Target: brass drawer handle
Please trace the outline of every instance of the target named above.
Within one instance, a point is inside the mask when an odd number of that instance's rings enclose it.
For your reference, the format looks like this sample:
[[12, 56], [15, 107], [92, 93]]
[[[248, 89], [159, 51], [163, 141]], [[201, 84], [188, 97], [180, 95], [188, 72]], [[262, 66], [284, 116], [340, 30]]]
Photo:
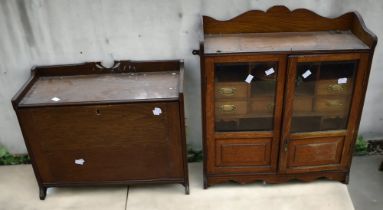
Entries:
[[345, 91], [344, 85], [343, 87], [341, 84], [331, 84], [329, 85], [328, 85], [327, 89], [329, 92], [336, 93], [340, 93]]
[[344, 104], [338, 101], [334, 100], [328, 100], [326, 103], [327, 106], [332, 107], [343, 107], [344, 105]]
[[238, 108], [234, 105], [230, 105], [227, 104], [223, 105], [222, 105], [219, 107], [221, 112], [233, 112]]
[[231, 96], [235, 95], [236, 91], [237, 91], [236, 88], [224, 87], [222, 88], [221, 88], [217, 91], [222, 95], [227, 96]]

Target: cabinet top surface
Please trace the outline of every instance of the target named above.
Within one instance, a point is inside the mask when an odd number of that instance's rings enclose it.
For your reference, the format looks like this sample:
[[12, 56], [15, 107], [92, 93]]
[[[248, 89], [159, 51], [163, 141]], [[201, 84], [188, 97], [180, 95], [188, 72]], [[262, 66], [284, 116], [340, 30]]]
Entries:
[[164, 72], [127, 73], [102, 74], [67, 76], [49, 76], [39, 77], [21, 101], [20, 105], [56, 104], [65, 103], [97, 102], [104, 101], [124, 101], [147, 100], [176, 99], [179, 97], [180, 73], [176, 71], [168, 71]]
[[205, 34], [205, 39], [204, 44], [205, 50], [205, 54], [236, 53], [259, 52], [286, 51], [284, 52], [295, 51], [313, 51], [336, 50], [367, 50], [370, 48], [359, 39], [350, 31], [319, 31], [317, 32], [289, 32], [267, 33], [254, 33], [232, 34]]

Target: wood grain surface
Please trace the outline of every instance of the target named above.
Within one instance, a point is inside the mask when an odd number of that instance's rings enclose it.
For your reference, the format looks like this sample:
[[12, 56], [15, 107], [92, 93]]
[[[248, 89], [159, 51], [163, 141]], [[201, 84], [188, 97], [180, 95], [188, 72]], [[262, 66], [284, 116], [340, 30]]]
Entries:
[[[335, 17], [323, 17], [306, 9], [299, 9], [292, 11], [283, 6], [275, 6], [265, 11], [249, 11], [228, 20], [218, 20], [208, 16], [203, 16], [204, 40], [201, 44], [199, 54], [201, 59], [202, 91], [204, 166], [204, 187], [219, 183], [231, 181], [245, 183], [261, 180], [272, 183], [284, 182], [293, 179], [308, 181], [320, 178], [324, 178], [341, 181], [346, 184], [348, 181], [352, 152], [357, 134], [373, 55], [377, 40], [376, 35], [367, 28], [358, 12], [351, 12]], [[231, 132], [216, 132], [215, 127], [215, 104], [219, 101], [215, 97], [215, 65], [224, 63], [263, 62], [274, 57], [278, 67], [277, 87], [274, 112], [274, 130], [265, 132], [251, 131]], [[321, 101], [313, 97], [294, 99], [298, 63], [315, 63], [353, 60], [357, 65], [355, 79], [349, 83], [344, 93], [332, 93], [326, 88], [335, 81], [321, 81], [314, 91], [318, 92], [321, 97], [335, 97], [341, 105], [350, 99], [350, 108], [345, 109], [348, 114], [347, 120], [344, 113], [327, 107], [316, 110]], [[327, 126], [325, 130], [295, 132], [291, 122], [293, 110], [302, 112], [295, 115], [295, 117], [317, 118], [323, 115], [334, 123], [344, 119], [344, 126], [334, 125]], [[311, 126], [309, 120], [300, 120], [300, 127]], [[244, 117], [245, 115], [225, 116], [226, 120]], [[247, 117], [263, 117], [255, 114]], [[306, 109], [298, 108], [305, 103]], [[338, 130], [329, 129], [335, 126]], [[265, 163], [270, 160], [270, 165]]]
[[[56, 76], [40, 77], [31, 88], [20, 103], [21, 105], [44, 104], [58, 104], [68, 102], [85, 102], [127, 100], [133, 101], [138, 100], [163, 99], [177, 99], [179, 92], [179, 72], [171, 71], [167, 72], [130, 73], [110, 74], [99, 74], [89, 75], [67, 76]], [[55, 97], [60, 98], [57, 102], [51, 99]]]
[[[187, 169], [186, 141], [184, 128], [183, 79], [183, 63], [179, 61], [150, 61], [146, 62], [118, 61], [115, 66], [109, 69], [98, 66], [98, 62], [73, 65], [48, 66], [35, 68], [32, 72], [32, 76], [13, 98], [12, 102], [18, 118], [19, 122], [38, 183], [40, 199], [45, 199], [47, 187], [82, 186], [115, 185], [124, 185], [146, 183], [178, 183], [185, 186], [185, 193], [189, 195], [189, 185]], [[52, 101], [53, 96], [61, 100]], [[152, 111], [157, 109], [161, 111], [157, 113]]]
[[326, 50], [365, 50], [370, 48], [359, 39], [351, 31], [318, 31], [316, 32], [290, 32], [268, 33], [257, 33], [235, 34], [211, 34], [205, 35], [205, 54], [234, 53], [264, 52], [277, 51], [303, 51]]

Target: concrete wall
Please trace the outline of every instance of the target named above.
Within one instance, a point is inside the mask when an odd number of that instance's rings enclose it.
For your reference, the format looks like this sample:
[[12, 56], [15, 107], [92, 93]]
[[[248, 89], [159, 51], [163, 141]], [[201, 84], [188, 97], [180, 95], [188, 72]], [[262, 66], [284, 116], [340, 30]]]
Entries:
[[[276, 0], [176, 0], [27, 0], [0, 0], [0, 144], [5, 145], [12, 153], [26, 153], [25, 147], [18, 123], [10, 102], [11, 98], [30, 75], [30, 70], [33, 65], [40, 65], [74, 63], [103, 60], [135, 59], [139, 60], [156, 59], [184, 59], [186, 67], [186, 75], [185, 89], [187, 136], [188, 143], [197, 148], [201, 148], [201, 119], [199, 57], [191, 54], [192, 49], [197, 49], [199, 41], [202, 37], [201, 24], [201, 15], [207, 15], [222, 19], [229, 19], [250, 9], [260, 9], [264, 10], [274, 5], [283, 4], [291, 9], [302, 8], [307, 8], [325, 16], [334, 17], [351, 10], [358, 10], [362, 15], [368, 27], [380, 37], [383, 37], [383, 28], [381, 24], [383, 5], [383, 1], [377, 0], [290, 0], [286, 1]], [[383, 86], [382, 82], [383, 74], [381, 70], [383, 49], [380, 42], [377, 48], [365, 107], [360, 132], [370, 138], [383, 137], [383, 99], [382, 94]]]

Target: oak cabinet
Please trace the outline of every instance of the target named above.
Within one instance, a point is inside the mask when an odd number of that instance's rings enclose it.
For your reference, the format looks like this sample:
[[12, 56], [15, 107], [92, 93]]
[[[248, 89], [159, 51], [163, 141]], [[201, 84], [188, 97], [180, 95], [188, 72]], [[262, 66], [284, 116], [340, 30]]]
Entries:
[[32, 77], [13, 99], [13, 104], [15, 108], [40, 189], [40, 198], [45, 199], [47, 187], [106, 185], [126, 185], [146, 183], [179, 183], [185, 185], [185, 192], [189, 193], [184, 126], [183, 101], [183, 63], [179, 61], [159, 61], [145, 62], [119, 61], [111, 68], [105, 68], [98, 63], [89, 63], [74, 65], [37, 67], [33, 71]]
[[297, 179], [308, 181], [323, 177], [347, 183], [353, 147], [356, 138], [368, 80], [370, 66], [377, 39], [366, 27], [357, 13], [348, 13], [333, 19], [325, 18], [305, 9], [290, 11], [284, 6], [271, 7], [267, 12], [251, 11], [229, 20], [221, 21], [209, 17], [203, 16], [204, 38], [199, 50], [193, 52], [201, 57], [202, 96], [204, 139], [204, 184], [205, 188], [213, 184], [229, 181], [244, 183], [259, 180], [273, 183]]

